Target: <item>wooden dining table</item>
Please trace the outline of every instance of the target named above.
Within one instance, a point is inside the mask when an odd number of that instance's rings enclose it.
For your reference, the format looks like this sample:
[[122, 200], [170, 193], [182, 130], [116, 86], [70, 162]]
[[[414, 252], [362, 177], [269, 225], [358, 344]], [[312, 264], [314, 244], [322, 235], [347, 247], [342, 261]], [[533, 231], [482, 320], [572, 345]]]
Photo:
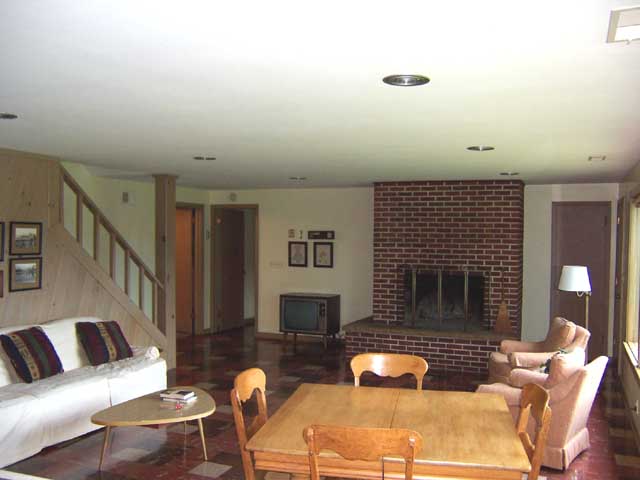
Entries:
[[[294, 393], [248, 442], [247, 449], [253, 452], [255, 469], [291, 473], [294, 479], [309, 478], [308, 450], [302, 434], [304, 428], [312, 424], [411, 429], [420, 433], [424, 440], [423, 450], [415, 457], [414, 478], [471, 479], [521, 479], [522, 474], [530, 471], [530, 462], [520, 441], [504, 398], [496, 394], [390, 388], [358, 387], [343, 385], [302, 384]], [[370, 479], [380, 479], [384, 468], [384, 478], [403, 478], [404, 466], [402, 459], [390, 457], [378, 462], [354, 461], [346, 460], [331, 452], [322, 452], [319, 461], [320, 475], [332, 477]]]

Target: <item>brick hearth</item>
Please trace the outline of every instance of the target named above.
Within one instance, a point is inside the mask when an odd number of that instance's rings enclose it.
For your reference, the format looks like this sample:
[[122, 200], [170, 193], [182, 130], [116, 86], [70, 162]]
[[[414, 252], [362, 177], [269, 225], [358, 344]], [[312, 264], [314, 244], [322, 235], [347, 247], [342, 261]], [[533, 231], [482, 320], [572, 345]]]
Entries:
[[427, 331], [398, 327], [389, 327], [379, 322], [363, 320], [345, 326], [346, 340], [346, 354], [349, 359], [358, 353], [375, 352], [406, 353], [421, 356], [428, 361], [430, 372], [460, 372], [485, 374], [487, 370], [487, 360], [490, 353], [499, 350], [500, 339], [508, 337], [497, 335], [491, 332], [481, 333], [451, 333]]
[[[521, 326], [524, 184], [520, 181], [423, 181], [376, 183], [374, 189], [374, 244], [373, 325], [391, 326], [401, 323], [404, 317], [404, 275], [407, 269], [413, 267], [423, 270], [465, 270], [483, 272], [485, 276], [484, 324], [490, 327], [494, 324], [501, 299], [500, 273], [503, 272], [505, 296], [514, 335], [519, 337]], [[367, 351], [382, 351], [414, 353], [425, 357], [435, 369], [443, 370], [452, 369], [469, 372], [486, 372], [488, 353], [498, 349], [500, 339], [482, 334], [461, 339], [455, 334], [404, 331], [400, 333], [346, 329], [349, 355]]]

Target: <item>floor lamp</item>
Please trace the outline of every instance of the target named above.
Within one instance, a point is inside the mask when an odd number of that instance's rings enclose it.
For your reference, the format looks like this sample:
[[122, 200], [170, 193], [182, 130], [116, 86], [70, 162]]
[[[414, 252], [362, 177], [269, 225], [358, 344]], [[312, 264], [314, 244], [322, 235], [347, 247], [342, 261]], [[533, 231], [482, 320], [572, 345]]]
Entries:
[[575, 292], [579, 298], [585, 296], [585, 328], [589, 330], [589, 298], [591, 294], [591, 287], [587, 266], [563, 265], [558, 287], [558, 290], [571, 292]]

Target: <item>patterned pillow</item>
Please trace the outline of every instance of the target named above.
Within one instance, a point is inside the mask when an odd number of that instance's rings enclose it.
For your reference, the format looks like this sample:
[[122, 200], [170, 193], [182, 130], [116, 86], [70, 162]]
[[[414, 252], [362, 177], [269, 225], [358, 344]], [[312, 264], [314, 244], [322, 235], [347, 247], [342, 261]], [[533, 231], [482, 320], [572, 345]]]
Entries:
[[132, 351], [118, 323], [114, 321], [108, 321], [106, 322], [80, 322], [76, 323], [76, 331], [91, 364], [95, 366], [106, 363], [131, 357]]
[[16, 372], [25, 382], [29, 383], [64, 372], [62, 364], [53, 346], [44, 331], [39, 327], [32, 327], [28, 329], [13, 332], [5, 335], [0, 335], [0, 341]]

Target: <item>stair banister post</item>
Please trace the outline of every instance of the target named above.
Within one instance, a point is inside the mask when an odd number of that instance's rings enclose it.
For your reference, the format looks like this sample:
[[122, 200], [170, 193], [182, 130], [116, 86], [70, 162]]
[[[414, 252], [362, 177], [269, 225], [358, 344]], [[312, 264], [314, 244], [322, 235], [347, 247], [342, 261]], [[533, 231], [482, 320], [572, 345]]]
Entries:
[[155, 185], [155, 242], [156, 276], [162, 283], [162, 288], [157, 289], [157, 326], [165, 334], [167, 341], [167, 350], [164, 356], [170, 369], [176, 367], [176, 299], [175, 274], [176, 224], [176, 176], [163, 174], [154, 175]]

